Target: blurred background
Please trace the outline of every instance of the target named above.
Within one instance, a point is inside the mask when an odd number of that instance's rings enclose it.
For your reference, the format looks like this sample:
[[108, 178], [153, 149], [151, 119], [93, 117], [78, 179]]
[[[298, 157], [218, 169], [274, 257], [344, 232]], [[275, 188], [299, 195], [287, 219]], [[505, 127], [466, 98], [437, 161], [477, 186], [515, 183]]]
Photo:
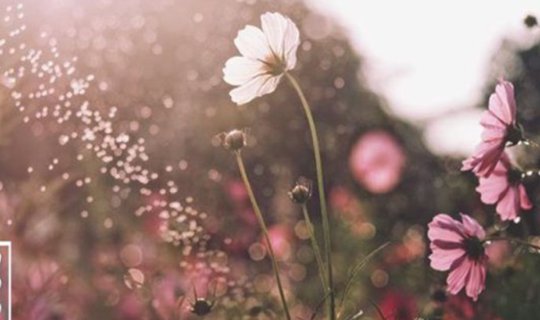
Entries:
[[[461, 160], [471, 152], [480, 138], [479, 118], [498, 79], [502, 76], [516, 84], [519, 120], [532, 136], [539, 134], [540, 100], [540, 29], [524, 18], [540, 13], [540, 4], [533, 1], [491, 1], [439, 3], [382, 1], [278, 0], [131, 0], [123, 1], [101, 0], [0, 0], [2, 18], [0, 32], [0, 239], [14, 242], [13, 309], [14, 319], [196, 319], [188, 307], [199, 297], [214, 306], [208, 319], [282, 319], [281, 307], [260, 233], [232, 154], [222, 148], [217, 135], [233, 128], [248, 128], [249, 136], [243, 155], [270, 230], [271, 238], [281, 266], [294, 318], [310, 319], [323, 296], [301, 211], [286, 195], [299, 176], [315, 179], [309, 133], [295, 92], [283, 82], [274, 93], [240, 107], [231, 102], [221, 73], [226, 59], [238, 53], [232, 41], [246, 24], [260, 26], [259, 15], [272, 10], [289, 16], [299, 26], [301, 37], [297, 67], [294, 71], [311, 104], [320, 135], [333, 231], [333, 250], [337, 291], [344, 289], [350, 267], [388, 240], [393, 242], [373, 258], [353, 282], [351, 294], [342, 305], [343, 320], [363, 309], [362, 319], [379, 319], [373, 305], [378, 305], [386, 319], [528, 319], [540, 309], [540, 256], [519, 251], [504, 241], [490, 247], [490, 268], [486, 291], [475, 305], [465, 297], [444, 295], [445, 274], [429, 269], [426, 224], [439, 212], [471, 214], [486, 226], [493, 221], [495, 208], [483, 205], [474, 191], [476, 178], [460, 171]], [[540, 234], [537, 205], [524, 219], [532, 235]], [[525, 150], [519, 154], [531, 168], [538, 168], [538, 154]], [[320, 218], [315, 200], [308, 205], [316, 225]], [[538, 190], [530, 188], [530, 195], [536, 205]], [[513, 225], [509, 230], [519, 235], [521, 228]]]

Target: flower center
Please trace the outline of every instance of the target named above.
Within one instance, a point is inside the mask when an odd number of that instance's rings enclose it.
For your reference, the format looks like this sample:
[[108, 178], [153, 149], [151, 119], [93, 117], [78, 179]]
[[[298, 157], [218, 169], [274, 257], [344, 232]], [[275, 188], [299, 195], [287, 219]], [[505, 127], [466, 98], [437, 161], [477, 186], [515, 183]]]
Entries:
[[265, 59], [264, 62], [266, 65], [266, 72], [274, 76], [277, 76], [283, 73], [285, 70], [286, 65], [285, 64], [282, 60], [274, 54], [272, 54]]
[[515, 145], [519, 143], [519, 142], [523, 140], [523, 137], [521, 129], [516, 125], [511, 125], [513, 126], [508, 127], [506, 135], [506, 140], [509, 144], [510, 145]]
[[473, 260], [478, 260], [482, 257], [483, 257], [485, 253], [485, 249], [481, 241], [477, 238], [464, 238], [463, 242], [467, 256]]

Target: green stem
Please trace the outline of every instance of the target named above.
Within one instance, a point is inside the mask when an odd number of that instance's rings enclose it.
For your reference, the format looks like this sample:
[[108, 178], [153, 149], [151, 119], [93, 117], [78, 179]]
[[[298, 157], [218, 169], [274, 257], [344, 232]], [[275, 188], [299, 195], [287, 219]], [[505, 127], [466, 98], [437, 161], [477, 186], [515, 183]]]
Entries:
[[306, 204], [302, 204], [302, 210], [306, 224], [308, 230], [311, 243], [314, 253], [318, 267], [319, 273], [324, 290], [325, 295], [328, 295], [328, 290], [326, 278], [326, 272], [320, 249], [317, 240], [315, 236], [314, 228], [309, 215]]
[[236, 158], [239, 169], [244, 183], [248, 192], [249, 197], [265, 239], [267, 245], [270, 258], [272, 262], [273, 271], [275, 276], [278, 287], [281, 300], [287, 320], [291, 320], [291, 318], [280, 277], [279, 272], [278, 266], [268, 232], [268, 230], [257, 201], [254, 195], [253, 190], [249, 181], [241, 155], [239, 151], [236, 154]]
[[331, 320], [336, 320], [335, 307], [335, 300], [332, 270], [331, 245], [331, 239], [329, 221], [326, 202], [324, 186], [322, 162], [318, 136], [315, 124], [310, 107], [299, 84], [293, 76], [286, 72], [285, 75], [297, 93], [299, 97], [307, 119], [311, 135], [316, 168], [318, 189], [322, 219], [323, 233], [326, 257], [327, 269], [328, 291], [330, 294], [328, 306]]

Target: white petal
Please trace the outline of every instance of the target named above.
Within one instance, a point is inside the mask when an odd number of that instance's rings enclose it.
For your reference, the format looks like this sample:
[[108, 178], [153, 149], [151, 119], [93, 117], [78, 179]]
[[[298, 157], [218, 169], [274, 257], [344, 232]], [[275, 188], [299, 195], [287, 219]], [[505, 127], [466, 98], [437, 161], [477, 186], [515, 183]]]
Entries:
[[231, 85], [242, 85], [254, 78], [265, 73], [265, 65], [263, 62], [244, 57], [236, 56], [229, 59], [225, 64], [225, 68], [223, 69], [224, 77], [223, 76], [224, 81]]
[[262, 29], [274, 54], [286, 64], [287, 71], [295, 67], [296, 61], [296, 52], [299, 45], [299, 32], [297, 27], [289, 18], [277, 13], [266, 13], [261, 16]]
[[280, 81], [282, 77], [282, 75], [277, 75], [279, 76], [273, 76], [269, 77], [261, 87], [258, 94], [259, 97], [273, 92], [276, 88]]
[[251, 59], [265, 61], [272, 56], [272, 52], [269, 47], [268, 42], [263, 32], [259, 28], [249, 25], [248, 24], [245, 28], [239, 31], [237, 36], [234, 41], [237, 48], [242, 55]]
[[286, 64], [286, 69], [291, 70], [295, 67], [297, 59], [296, 56], [297, 50], [300, 43], [299, 31], [296, 25], [288, 18], [288, 24], [287, 29], [284, 35], [284, 57]]
[[257, 76], [246, 83], [230, 91], [230, 94], [232, 101], [239, 105], [247, 103], [256, 98], [269, 93], [273, 92], [277, 86], [282, 76], [273, 76], [264, 74], [266, 75]]

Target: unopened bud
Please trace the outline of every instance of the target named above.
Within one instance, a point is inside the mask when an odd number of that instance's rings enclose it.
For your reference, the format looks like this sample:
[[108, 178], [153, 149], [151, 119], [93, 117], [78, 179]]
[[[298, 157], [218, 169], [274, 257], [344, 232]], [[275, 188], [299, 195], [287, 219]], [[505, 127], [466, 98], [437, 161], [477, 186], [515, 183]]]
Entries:
[[234, 151], [238, 151], [243, 148], [246, 144], [246, 135], [244, 131], [236, 129], [234, 129], [224, 134], [223, 145], [228, 149]]
[[527, 15], [524, 20], [524, 24], [529, 28], [530, 28], [534, 27], [538, 25], [538, 22], [536, 17], [532, 15]]
[[311, 181], [305, 178], [299, 178], [295, 186], [293, 187], [289, 193], [289, 197], [296, 203], [301, 204], [305, 204], [309, 199], [311, 197], [312, 191]]

